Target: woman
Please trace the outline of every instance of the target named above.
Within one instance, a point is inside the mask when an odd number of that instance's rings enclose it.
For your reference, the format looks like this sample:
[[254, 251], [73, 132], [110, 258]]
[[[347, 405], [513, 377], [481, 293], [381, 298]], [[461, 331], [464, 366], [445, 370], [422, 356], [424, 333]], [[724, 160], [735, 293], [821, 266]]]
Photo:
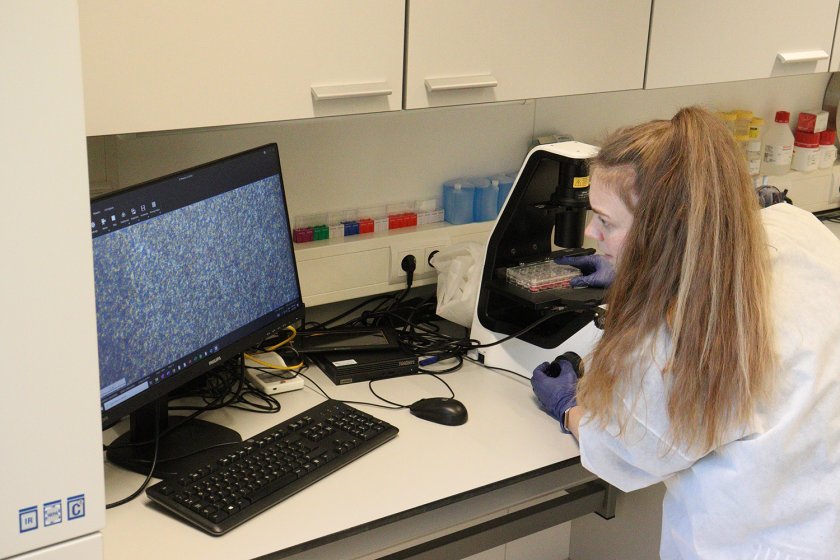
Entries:
[[591, 163], [590, 200], [594, 216], [585, 233], [599, 242], [603, 255], [593, 263], [585, 280], [610, 284], [604, 332], [578, 385], [570, 364], [562, 362], [559, 377], [547, 377], [547, 363], [535, 369], [532, 382], [539, 401], [578, 439], [583, 466], [626, 492], [664, 481], [666, 486], [660, 554], [664, 558], [840, 559], [840, 241], [811, 214], [782, 203], [761, 210], [741, 153], [722, 122], [710, 112], [694, 107], [681, 110], [671, 121], [656, 121], [617, 131]]

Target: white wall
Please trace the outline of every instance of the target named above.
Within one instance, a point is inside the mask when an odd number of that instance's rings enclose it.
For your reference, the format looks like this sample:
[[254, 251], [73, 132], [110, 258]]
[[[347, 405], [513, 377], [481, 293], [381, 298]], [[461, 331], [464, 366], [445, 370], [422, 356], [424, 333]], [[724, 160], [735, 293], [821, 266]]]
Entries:
[[585, 142], [598, 144], [606, 132], [617, 127], [653, 118], [669, 118], [680, 106], [698, 103], [717, 109], [748, 108], [769, 119], [779, 107], [793, 112], [821, 107], [830, 74], [810, 75], [645, 91], [641, 90], [563, 97], [505, 103], [269, 123], [258, 125], [94, 138], [88, 139], [92, 183], [107, 181], [113, 186], [126, 186], [267, 142], [278, 142], [291, 213], [297, 215], [439, 196], [442, 181], [464, 174], [488, 174], [518, 168], [535, 134], [566, 132]]
[[537, 104], [536, 123], [536, 132], [540, 134], [558, 128], [575, 135], [577, 139], [594, 144], [599, 144], [607, 132], [617, 127], [657, 118], [670, 118], [682, 106], [698, 104], [714, 110], [748, 109], [771, 123], [777, 110], [789, 110], [795, 120], [799, 111], [822, 108], [824, 94], [830, 74], [818, 74], [651, 90], [640, 90], [548, 99], [542, 100]]
[[112, 186], [126, 186], [268, 142], [278, 142], [291, 214], [300, 215], [440, 196], [440, 185], [446, 179], [465, 174], [488, 174], [518, 168], [535, 134], [564, 131], [587, 143], [598, 144], [609, 129], [653, 118], [669, 118], [681, 105], [702, 104], [715, 109], [747, 108], [769, 119], [779, 107], [796, 112], [820, 107], [830, 74], [810, 75], [645, 91], [641, 90], [551, 98], [528, 101], [279, 122], [248, 126], [95, 138], [89, 139], [91, 178], [93, 183], [108, 182]]

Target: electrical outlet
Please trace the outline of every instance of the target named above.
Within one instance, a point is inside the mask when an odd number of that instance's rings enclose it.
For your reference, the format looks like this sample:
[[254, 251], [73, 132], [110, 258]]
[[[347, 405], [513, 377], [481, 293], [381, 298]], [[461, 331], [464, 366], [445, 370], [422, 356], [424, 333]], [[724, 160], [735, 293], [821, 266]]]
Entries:
[[403, 258], [409, 255], [414, 255], [416, 262], [416, 268], [414, 272], [414, 280], [430, 278], [436, 275], [436, 271], [431, 267], [428, 261], [433, 252], [438, 251], [450, 245], [450, 239], [443, 237], [434, 238], [410, 244], [391, 245], [389, 284], [405, 283], [406, 273], [401, 266]]
[[439, 251], [443, 249], [449, 245], [449, 242], [433, 245], [425, 247], [424, 252], [424, 262], [428, 268], [429, 272], [434, 270], [429, 261], [434, 253]]
[[414, 273], [415, 278], [428, 270], [428, 266], [423, 260], [423, 248], [406, 249], [391, 246], [391, 254], [389, 280], [390, 284], [406, 282], [407, 273], [402, 268], [402, 262], [405, 257], [411, 255], [415, 256], [416, 266]]

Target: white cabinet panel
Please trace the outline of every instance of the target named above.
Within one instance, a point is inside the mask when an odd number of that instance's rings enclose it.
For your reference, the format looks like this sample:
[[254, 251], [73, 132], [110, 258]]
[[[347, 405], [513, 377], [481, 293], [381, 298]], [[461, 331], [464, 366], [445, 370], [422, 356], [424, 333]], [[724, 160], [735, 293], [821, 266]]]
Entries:
[[702, 2], [687, 2], [680, 0], [657, 0], [654, 4], [651, 27], [645, 88], [657, 88], [805, 74], [828, 71], [838, 12], [838, 0], [743, 0], [736, 2], [725, 0], [709, 0]]
[[595, 2], [584, 0], [524, 0], [517, 2], [502, 0], [413, 0], [409, 5], [407, 37], [406, 84], [406, 109], [642, 88], [651, 0], [611, 0]]
[[401, 0], [357, 0], [353, 2], [278, 0], [138, 0], [115, 2], [111, 0], [79, 0], [87, 131], [88, 136], [142, 131], [177, 129], [401, 109], [405, 2]]

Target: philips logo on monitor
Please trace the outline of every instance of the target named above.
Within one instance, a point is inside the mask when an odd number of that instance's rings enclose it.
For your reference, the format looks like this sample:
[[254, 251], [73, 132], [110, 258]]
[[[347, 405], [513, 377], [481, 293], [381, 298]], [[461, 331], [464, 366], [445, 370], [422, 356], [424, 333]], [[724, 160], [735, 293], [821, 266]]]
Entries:
[[217, 356], [209, 361], [208, 364], [209, 365], [213, 365], [221, 361], [221, 357], [219, 356]]

